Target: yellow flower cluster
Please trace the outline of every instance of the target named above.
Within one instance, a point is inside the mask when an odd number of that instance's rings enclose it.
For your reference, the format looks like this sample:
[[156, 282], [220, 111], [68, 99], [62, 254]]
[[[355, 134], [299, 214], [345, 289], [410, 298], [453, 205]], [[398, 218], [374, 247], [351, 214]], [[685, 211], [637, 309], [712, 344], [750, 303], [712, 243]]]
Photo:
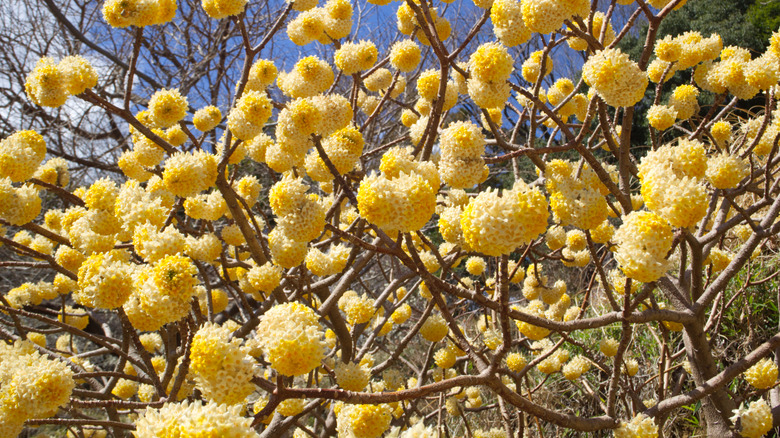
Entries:
[[43, 418], [55, 415], [59, 406], [67, 404], [75, 384], [72, 371], [65, 363], [42, 356], [29, 341], [16, 341], [12, 346], [4, 342], [0, 342], [0, 382], [4, 382], [0, 388], [0, 435], [11, 437], [21, 433], [25, 421], [32, 418]]
[[[553, 69], [553, 62], [552, 58], [549, 54], [545, 57], [544, 52], [540, 50], [531, 53], [527, 60], [522, 63], [522, 75], [525, 80], [529, 82], [534, 83], [538, 80], [542, 72], [542, 62], [544, 59], [544, 75], [541, 77], [545, 77], [551, 74]], [[546, 99], [541, 99], [541, 95], [539, 99], [543, 101]]]
[[311, 248], [307, 253], [305, 261], [308, 269], [315, 275], [322, 277], [341, 273], [346, 267], [351, 250], [347, 245], [341, 244], [331, 245], [329, 252], [325, 253], [316, 248]]
[[764, 399], [760, 399], [752, 402], [747, 406], [743, 405], [739, 408], [734, 410], [734, 416], [730, 419], [735, 423], [739, 422], [740, 428], [739, 432], [742, 437], [747, 438], [758, 438], [762, 437], [773, 428], [772, 413], [770, 407]]
[[449, 330], [447, 323], [441, 314], [437, 313], [432, 313], [424, 322], [419, 331], [421, 336], [428, 341], [433, 342], [439, 342], [446, 336]]
[[235, 137], [241, 140], [249, 140], [262, 132], [262, 128], [271, 115], [272, 111], [271, 103], [264, 91], [246, 91], [237, 102], [235, 106], [228, 114], [228, 128]]
[[744, 372], [744, 377], [750, 384], [752, 386], [758, 389], [768, 389], [776, 383], [778, 375], [778, 368], [770, 358], [763, 358]]
[[251, 428], [252, 417], [242, 416], [243, 406], [233, 406], [221, 405], [211, 401], [205, 404], [199, 401], [195, 402], [185, 401], [181, 403], [166, 403], [160, 408], [148, 408], [135, 422], [136, 429], [134, 435], [138, 438], [197, 437], [195, 436], [246, 438], [256, 438], [260, 435]]
[[658, 438], [658, 427], [652, 418], [648, 417], [642, 413], [638, 413], [629, 423], [621, 422], [619, 427], [614, 431], [615, 435], [615, 438]]
[[394, 177], [385, 173], [381, 175], [371, 175], [362, 180], [357, 194], [358, 208], [361, 216], [387, 233], [393, 235], [398, 232], [404, 233], [419, 230], [426, 224], [435, 211], [437, 186], [433, 189], [425, 177], [413, 171], [409, 173], [401, 173]]
[[133, 242], [135, 251], [148, 263], [154, 263], [167, 256], [177, 254], [184, 251], [186, 243], [184, 235], [179, 232], [175, 227], [170, 226], [161, 231], [155, 226], [149, 223], [146, 223], [135, 228], [133, 236]]
[[293, 376], [305, 374], [319, 366], [321, 361], [324, 357], [326, 348], [323, 338], [323, 331], [318, 321], [318, 317], [312, 309], [295, 301], [274, 306], [265, 313], [257, 329], [257, 338], [261, 345], [266, 359], [274, 370], [284, 375]]
[[487, 178], [489, 171], [482, 157], [484, 153], [485, 139], [480, 127], [473, 123], [460, 121], [452, 123], [441, 133], [440, 141], [441, 155], [439, 162], [439, 174], [444, 182], [456, 189], [465, 189], [482, 182]]
[[80, 94], [89, 88], [96, 86], [98, 77], [94, 69], [86, 59], [80, 56], [69, 56], [64, 58], [57, 65], [52, 58], [44, 57], [38, 61], [35, 68], [26, 78], [25, 89], [28, 98], [36, 105], [51, 107], [58, 107], [64, 104], [69, 96]]
[[301, 59], [296, 63], [292, 71], [288, 73], [280, 72], [277, 78], [277, 84], [284, 94], [293, 98], [304, 97], [309, 97], [325, 91], [333, 82], [335, 77], [333, 71], [328, 63], [315, 56], [310, 56]]
[[21, 182], [26, 180], [33, 176], [44, 158], [46, 153], [46, 145], [45, 141], [41, 135], [34, 131], [29, 130], [27, 131], [19, 131], [0, 141], [0, 178], [9, 178], [14, 182]]
[[214, 19], [220, 19], [239, 14], [245, 10], [247, 0], [201, 0], [202, 7], [209, 16]]
[[520, 2], [516, 0], [494, 0], [490, 10], [490, 16], [495, 36], [501, 43], [507, 47], [512, 47], [527, 42], [531, 36], [531, 30], [527, 28], [523, 20]]
[[624, 106], [632, 106], [641, 100], [649, 83], [646, 74], [640, 70], [638, 65], [629, 59], [628, 55], [615, 48], [600, 51], [590, 57], [583, 66], [583, 78], [586, 83], [593, 88], [608, 105], [617, 107]]
[[375, 300], [367, 295], [359, 296], [356, 291], [349, 290], [344, 293], [338, 301], [338, 306], [346, 315], [347, 323], [354, 325], [366, 323], [371, 319], [375, 311]]
[[[323, 149], [331, 162], [339, 173], [342, 174], [352, 171], [358, 163], [363, 150], [364, 142], [362, 133], [356, 128], [351, 125], [338, 130], [323, 140], [322, 145]], [[316, 150], [312, 150], [306, 158], [305, 162], [307, 173], [313, 180], [320, 182], [331, 182], [334, 176], [328, 168]]]
[[17, 188], [12, 185], [10, 178], [0, 178], [0, 217], [13, 225], [23, 225], [31, 221], [37, 217], [41, 210], [41, 200], [38, 195], [38, 191], [35, 186], [28, 184]]
[[191, 311], [190, 300], [197, 292], [197, 280], [194, 276], [197, 270], [192, 261], [185, 257], [178, 255], [168, 255], [153, 265], [148, 265], [138, 270], [135, 276], [134, 287], [132, 294], [124, 304], [123, 308], [134, 327], [139, 330], [146, 331], [152, 331], [157, 330], [165, 324], [181, 320]]
[[497, 43], [487, 43], [480, 46], [471, 56], [469, 62], [469, 67], [471, 75], [467, 82], [468, 94], [479, 107], [487, 109], [500, 108], [505, 105], [511, 92], [511, 88], [507, 81], [513, 70], [513, 58], [507, 54], [507, 48]]
[[476, 251], [491, 256], [507, 255], [520, 246], [526, 244], [546, 230], [549, 213], [546, 199], [539, 189], [531, 189], [519, 180], [512, 189], [505, 191], [500, 196], [498, 191], [488, 190], [479, 193], [476, 198], [472, 198], [461, 216], [460, 222], [465, 242]]
[[368, 405], [354, 405], [340, 404], [337, 408], [337, 431], [340, 438], [344, 438], [352, 436], [356, 438], [378, 438], [389, 428], [392, 420], [392, 409], [388, 404]]
[[134, 276], [136, 269], [129, 261], [129, 253], [122, 250], [112, 250], [108, 252], [92, 254], [84, 261], [78, 271], [78, 290], [74, 296], [80, 304], [88, 307], [108, 309], [112, 309], [122, 306], [129, 297], [133, 291]]
[[[703, 64], [697, 68], [694, 77], [697, 83], [705, 90], [719, 93], [723, 93], [727, 91], [740, 99], [750, 99], [760, 91], [765, 91], [777, 84], [780, 74], [777, 69], [780, 62], [780, 54], [776, 53], [770, 49], [759, 57], [751, 60], [751, 54], [747, 49], [733, 46], [729, 46], [720, 51], [720, 61]], [[714, 55], [709, 59], [715, 59]]]
[[[277, 226], [273, 231], [277, 238], [271, 243], [269, 235], [269, 244], [276, 263], [283, 267], [289, 268], [300, 264], [305, 256], [306, 243], [317, 238], [324, 230], [326, 210], [317, 195], [304, 193], [308, 188], [301, 180], [288, 173], [272, 187], [269, 193], [269, 198], [272, 208], [278, 219]], [[288, 245], [287, 240], [303, 245], [303, 254], [292, 258], [284, 255], [288, 253], [285, 249]]]
[[676, 118], [682, 120], [686, 120], [698, 112], [699, 108], [698, 102], [697, 100], [699, 92], [695, 86], [687, 84], [683, 84], [675, 88], [669, 100], [669, 106], [676, 111]]
[[187, 98], [180, 93], [178, 89], [163, 89], [154, 93], [149, 101], [149, 116], [153, 124], [159, 128], [167, 128], [177, 123], [185, 117], [187, 112], [188, 106]]
[[586, 0], [522, 0], [522, 9], [523, 19], [526, 25], [531, 31], [546, 34], [556, 30], [562, 26], [565, 20], [569, 19], [573, 16], [577, 15], [584, 18], [588, 16], [590, 11], [590, 2]]
[[725, 152], [711, 157], [707, 161], [707, 167], [705, 175], [712, 185], [719, 189], [729, 189], [737, 187], [740, 181], [749, 175], [750, 169], [748, 162], [738, 157]]
[[669, 222], [674, 227], [692, 227], [705, 215], [707, 207], [707, 191], [702, 181], [705, 172], [707, 159], [703, 144], [698, 142], [681, 139], [678, 146], [665, 145], [644, 157], [639, 166], [639, 176], [641, 183], [641, 194], [647, 207]]
[[421, 58], [421, 49], [413, 40], [402, 40], [393, 44], [390, 50], [390, 62], [393, 67], [403, 72], [410, 72], [415, 69], [420, 62]]
[[199, 328], [193, 339], [190, 352], [190, 371], [193, 373], [197, 388], [201, 391], [206, 399], [217, 404], [238, 405], [245, 403], [246, 397], [254, 391], [255, 387], [252, 381], [255, 365], [253, 358], [242, 349], [240, 339], [231, 338], [231, 330], [212, 323], [207, 323]]
[[671, 248], [673, 237], [672, 231], [667, 222], [655, 213], [644, 211], [635, 211], [624, 217], [623, 224], [615, 233], [614, 239], [618, 246], [615, 252], [615, 257], [621, 269], [627, 277], [646, 283], [657, 280], [665, 273], [669, 266], [666, 256]]
[[666, 130], [672, 126], [676, 120], [678, 112], [674, 107], [666, 105], [653, 105], [648, 109], [647, 118], [650, 126], [660, 131]]
[[217, 158], [213, 155], [201, 150], [197, 150], [191, 153], [189, 152], [179, 152], [169, 157], [164, 168], [162, 180], [167, 190], [174, 195], [182, 197], [187, 197], [194, 196], [215, 185], [217, 174]]
[[369, 370], [360, 364], [352, 362], [345, 363], [340, 361], [335, 368], [336, 381], [341, 388], [350, 391], [363, 391], [369, 383], [370, 375]]
[[581, 355], [577, 355], [570, 361], [565, 364], [562, 369], [562, 373], [567, 380], [575, 380], [585, 373], [589, 370], [591, 366], [591, 362], [585, 357]]
[[[606, 17], [604, 13], [598, 10], [593, 16], [592, 31], [588, 33], [588, 29], [581, 29], [584, 33], [589, 34], [597, 40], [599, 40], [605, 23]], [[584, 39], [576, 37], [569, 37], [567, 40], [569, 47], [574, 50], [581, 51], [587, 50], [588, 44]], [[604, 41], [601, 41], [605, 47], [611, 44], [615, 38], [615, 33], [610, 21], [607, 21]]]
[[116, 28], [122, 28], [131, 26], [142, 27], [149, 25], [156, 25], [170, 22], [175, 16], [177, 7], [176, 0], [107, 0], [103, 5], [102, 13], [104, 18], [109, 25]]
[[370, 68], [377, 62], [378, 52], [376, 47], [373, 42], [367, 41], [361, 41], [357, 43], [344, 43], [334, 54], [334, 64], [346, 75], [351, 75], [360, 71], [366, 70]]
[[219, 124], [222, 119], [222, 112], [215, 106], [206, 106], [196, 111], [193, 117], [193, 125], [199, 130], [203, 132], [207, 132], [212, 130]]
[[606, 188], [595, 173], [590, 167], [585, 167], [579, 172], [575, 163], [561, 160], [554, 160], [546, 166], [544, 173], [546, 180], [545, 185], [550, 194], [550, 205], [554, 220], [562, 226], [574, 225], [579, 228], [591, 230], [597, 228], [606, 220], [608, 208], [605, 196]]

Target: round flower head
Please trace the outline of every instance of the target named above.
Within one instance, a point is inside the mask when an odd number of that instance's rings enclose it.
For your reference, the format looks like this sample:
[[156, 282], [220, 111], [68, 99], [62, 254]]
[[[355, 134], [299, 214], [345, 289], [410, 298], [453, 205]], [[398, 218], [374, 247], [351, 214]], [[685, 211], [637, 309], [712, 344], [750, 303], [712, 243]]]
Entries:
[[401, 41], [394, 43], [390, 51], [390, 62], [393, 67], [403, 72], [409, 72], [415, 69], [420, 62], [421, 58], [421, 51], [419, 46], [412, 40], [401, 40]]
[[109, 252], [93, 254], [84, 261], [78, 272], [78, 281], [79, 289], [76, 295], [79, 303], [88, 307], [112, 309], [122, 306], [133, 291], [134, 274], [135, 268], [127, 262], [128, 253], [117, 250], [113, 250]]
[[[254, 62], [250, 70], [246, 86], [246, 90], [251, 91], [260, 91], [273, 84], [277, 77], [278, 71], [276, 66], [272, 60], [261, 59]], [[297, 4], [300, 2], [296, 2], [293, 4]]]
[[377, 60], [378, 54], [376, 47], [372, 42], [366, 41], [362, 41], [358, 43], [345, 43], [334, 53], [334, 63], [345, 75], [350, 75], [369, 68], [375, 64]]
[[44, 158], [46, 153], [46, 144], [42, 136], [36, 132], [31, 130], [19, 131], [0, 141], [0, 178], [9, 178], [14, 182], [21, 182], [26, 180], [33, 176]]
[[488, 110], [496, 108], [501, 108], [505, 105], [511, 94], [511, 87], [508, 82], [485, 82], [475, 79], [469, 79], [467, 82], [468, 94], [478, 107]]
[[472, 54], [469, 61], [469, 71], [475, 79], [485, 82], [502, 82], [508, 79], [513, 70], [513, 59], [508, 53], [506, 47], [496, 43], [487, 43], [478, 47]]
[[63, 362], [51, 359], [38, 353], [30, 341], [17, 341], [10, 345], [4, 342], [0, 344], [0, 373], [3, 383], [3, 391], [0, 397], [0, 432], [6, 427], [16, 429], [11, 423], [22, 423], [28, 419], [49, 417], [57, 413], [58, 407], [67, 404], [75, 385], [72, 370]]
[[699, 107], [697, 99], [699, 92], [697, 88], [692, 85], [684, 84], [675, 88], [672, 95], [669, 100], [669, 106], [675, 109], [677, 113], [677, 119], [685, 120], [691, 117], [698, 111]]
[[338, 436], [342, 437], [353, 436], [356, 438], [378, 438], [388, 429], [393, 418], [390, 406], [386, 404], [380, 404], [376, 405], [342, 405], [338, 406], [337, 423]]
[[557, 0], [522, 0], [522, 8], [523, 20], [528, 27], [534, 32], [545, 34], [549, 33], [561, 27], [566, 19], [568, 19], [575, 15], [582, 17], [587, 17], [590, 10], [590, 3], [586, 0], [561, 1]]
[[249, 91], [244, 93], [233, 108], [228, 115], [228, 127], [235, 137], [242, 140], [249, 140], [260, 133], [264, 125], [271, 115], [272, 111], [271, 103], [264, 91]]
[[195, 402], [185, 401], [181, 403], [167, 402], [160, 408], [148, 408], [135, 422], [136, 429], [134, 435], [138, 438], [184, 437], [205, 436], [215, 437], [220, 436], [235, 438], [255, 438], [259, 436], [251, 427], [252, 417], [242, 416], [243, 405], [230, 406], [209, 401], [206, 405], [199, 401]]
[[297, 45], [303, 46], [314, 41], [328, 40], [328, 36], [324, 33], [326, 24], [326, 14], [322, 8], [313, 8], [301, 13], [287, 25], [287, 33], [291, 41]]
[[246, 6], [247, 0], [201, 0], [202, 6], [209, 17], [216, 19], [220, 19], [239, 14], [243, 12]]
[[772, 429], [773, 425], [772, 414], [770, 407], [764, 399], [760, 399], [752, 402], [747, 406], [743, 405], [739, 408], [734, 410], [734, 415], [731, 419], [735, 424], [739, 422], [739, 432], [742, 437], [749, 438], [758, 438], [763, 436]]
[[744, 372], [744, 377], [754, 388], [761, 389], [766, 389], [771, 387], [776, 383], [778, 375], [778, 368], [770, 358], [764, 358]]
[[728, 189], [735, 188], [739, 183], [743, 179], [749, 175], [750, 169], [749, 164], [745, 161], [736, 156], [725, 153], [708, 158], [707, 164], [706, 177], [715, 188], [722, 189]]
[[61, 60], [58, 66], [65, 78], [67, 92], [72, 95], [80, 94], [86, 90], [97, 85], [98, 76], [91, 64], [83, 57], [77, 55], [75, 56], [67, 56]]
[[583, 66], [583, 77], [586, 83], [595, 89], [608, 105], [617, 107], [622, 106], [632, 106], [642, 99], [648, 84], [647, 76], [640, 70], [638, 65], [618, 49], [605, 49], [591, 56]]
[[181, 95], [178, 89], [163, 89], [156, 92], [149, 100], [149, 110], [152, 121], [157, 127], [166, 128], [171, 126], [183, 119], [186, 115], [188, 107], [188, 102], [186, 97]]
[[652, 105], [647, 112], [647, 117], [648, 121], [652, 127], [660, 131], [670, 128], [674, 123], [677, 117], [677, 111], [674, 107], [663, 105]]
[[363, 391], [368, 384], [369, 383], [370, 375], [365, 367], [353, 362], [345, 363], [339, 361], [335, 368], [336, 381], [341, 388], [350, 391]]
[[644, 414], [640, 413], [629, 422], [621, 422], [619, 427], [614, 432], [616, 438], [656, 438], [658, 435], [658, 427], [652, 418], [648, 417]]
[[190, 360], [190, 372], [193, 373], [197, 388], [201, 390], [205, 398], [220, 404], [233, 405], [244, 403], [247, 396], [255, 390], [255, 386], [251, 381], [254, 374], [254, 360], [241, 348], [241, 340], [237, 338], [231, 339], [231, 331], [226, 327], [221, 327], [212, 323], [207, 323], [198, 330], [193, 338], [189, 356]]
[[445, 337], [449, 330], [445, 319], [438, 313], [433, 313], [427, 318], [421, 327], [419, 332], [422, 337], [428, 341], [433, 342], [439, 342]]
[[623, 225], [615, 232], [614, 239], [618, 246], [615, 252], [615, 258], [624, 274], [628, 277], [645, 283], [655, 281], [665, 273], [669, 266], [666, 256], [671, 248], [673, 237], [671, 228], [665, 220], [653, 213], [645, 211], [635, 211], [624, 217]]
[[373, 92], [377, 92], [381, 90], [389, 88], [393, 80], [393, 76], [390, 70], [384, 68], [380, 68], [370, 75], [364, 79], [364, 84], [368, 90]]
[[68, 89], [68, 81], [66, 76], [60, 67], [51, 58], [45, 57], [38, 61], [33, 71], [27, 76], [25, 84], [25, 90], [28, 97], [34, 104], [42, 106], [53, 107], [58, 107], [64, 104], [69, 96]]
[[324, 357], [326, 348], [323, 338], [324, 334], [314, 310], [299, 303], [291, 302], [274, 306], [264, 314], [257, 330], [257, 338], [262, 346], [265, 356], [272, 368], [283, 375], [292, 376], [303, 375], [316, 368]]
[[347, 322], [352, 325], [363, 324], [369, 322], [375, 311], [375, 300], [365, 295], [359, 297], [355, 291], [346, 291], [338, 301], [338, 306], [346, 315]]
[[208, 106], [197, 110], [193, 117], [193, 123], [197, 129], [203, 132], [207, 132], [215, 128], [220, 122], [222, 118], [221, 110], [214, 106]]
[[373, 175], [363, 179], [360, 185], [358, 193], [358, 208], [362, 217], [389, 233], [402, 232], [409, 232], [418, 230], [426, 224], [435, 211], [435, 191], [424, 178], [416, 173], [406, 174], [402, 173], [397, 178], [389, 179], [383, 175], [379, 176]]
[[714, 139], [719, 143], [724, 144], [730, 141], [732, 136], [732, 128], [730, 123], [722, 120], [714, 123], [710, 129], [711, 134]]
[[326, 90], [333, 82], [335, 76], [329, 64], [315, 56], [310, 56], [301, 59], [296, 63], [294, 69], [289, 73], [280, 73], [277, 78], [277, 84], [284, 94], [294, 98], [314, 96]]
[[521, 3], [516, 0], [494, 0], [490, 10], [490, 16], [495, 36], [501, 43], [507, 47], [512, 47], [527, 42], [533, 33], [526, 26], [523, 20], [522, 14]]
[[517, 183], [513, 189], [503, 192], [501, 197], [497, 191], [490, 190], [482, 192], [467, 205], [461, 217], [461, 226], [466, 243], [473, 249], [486, 255], [495, 256], [510, 254], [516, 248], [529, 242], [547, 229], [548, 206], [544, 196], [538, 189], [529, 189], [521, 183]]
[[538, 79], [541, 73], [542, 67], [542, 61], [544, 58], [544, 76], [551, 74], [553, 69], [553, 61], [551, 56], [544, 56], [544, 51], [536, 51], [531, 54], [527, 60], [523, 62], [522, 69], [522, 75], [525, 80], [534, 84]]
[[163, 182], [168, 191], [177, 196], [186, 197], [193, 196], [211, 187], [215, 184], [217, 175], [217, 160], [215, 156], [199, 150], [192, 153], [180, 152], [175, 154], [167, 160], [163, 173]]

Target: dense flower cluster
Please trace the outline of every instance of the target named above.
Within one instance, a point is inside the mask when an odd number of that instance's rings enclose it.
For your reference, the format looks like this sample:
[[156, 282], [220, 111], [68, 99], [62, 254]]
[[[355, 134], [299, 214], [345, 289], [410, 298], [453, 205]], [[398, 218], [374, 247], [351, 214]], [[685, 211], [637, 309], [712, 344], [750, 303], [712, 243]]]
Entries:
[[615, 431], [615, 438], [656, 438], [658, 435], [658, 428], [653, 419], [641, 413], [632, 418], [631, 422], [621, 422], [620, 426]]
[[469, 188], [484, 181], [487, 177], [488, 171], [483, 159], [485, 140], [480, 127], [470, 122], [454, 122], [442, 131], [440, 139], [441, 157], [438, 164], [440, 178], [447, 184], [456, 189], [462, 189]]
[[643, 159], [639, 167], [639, 177], [642, 184], [641, 189], [642, 196], [648, 208], [662, 217], [675, 227], [692, 227], [705, 215], [707, 207], [707, 191], [702, 181], [707, 165], [707, 161], [704, 145], [695, 141], [681, 140], [678, 146], [666, 145], [654, 151], [649, 152]]
[[666, 221], [654, 213], [645, 211], [635, 211], [624, 217], [623, 223], [619, 229], [615, 232], [614, 239], [618, 246], [615, 252], [615, 257], [621, 269], [627, 277], [643, 282], [649, 282], [657, 280], [670, 266], [666, 258], [672, 244], [673, 237], [671, 228]]
[[739, 422], [739, 431], [740, 435], [746, 438], [758, 438], [763, 436], [772, 429], [773, 425], [771, 409], [764, 399], [760, 399], [745, 406], [744, 404], [738, 409], [734, 409], [734, 416], [730, 419], [734, 422]]
[[325, 346], [322, 329], [313, 310], [299, 303], [292, 302], [274, 306], [264, 314], [257, 330], [257, 338], [261, 345], [266, 359], [274, 370], [284, 375], [293, 376], [305, 374], [319, 366], [325, 354]]
[[73, 372], [64, 362], [53, 360], [39, 354], [32, 344], [26, 341], [17, 341], [12, 345], [0, 342], [0, 414], [0, 436], [9, 437], [19, 434], [25, 421], [32, 418], [48, 417], [56, 414], [59, 407], [68, 403], [71, 393], [75, 386]]
[[508, 254], [516, 248], [529, 242], [547, 229], [548, 207], [546, 199], [538, 189], [531, 189], [521, 182], [516, 182], [514, 188], [501, 193], [491, 190], [483, 191], [466, 206], [461, 217], [460, 223], [465, 241], [473, 249], [486, 255], [495, 256]]
[[248, 395], [254, 391], [255, 387], [251, 380], [254, 375], [255, 361], [242, 348], [240, 339], [231, 338], [231, 330], [208, 322], [198, 330], [193, 339], [190, 351], [190, 369], [194, 376], [197, 388], [202, 392], [205, 398], [218, 404], [235, 405], [243, 403]]
[[133, 434], [138, 438], [151, 438], [208, 436], [215, 437], [220, 436], [240, 438], [255, 438], [259, 435], [251, 428], [252, 418], [241, 416], [242, 406], [233, 406], [221, 405], [211, 401], [207, 403], [185, 401], [181, 403], [166, 403], [160, 408], [149, 408], [136, 420], [136, 430]]
[[618, 49], [605, 49], [591, 56], [583, 66], [583, 78], [608, 105], [617, 107], [624, 106], [632, 106], [642, 99], [648, 84], [647, 76], [640, 70], [638, 65]]
[[57, 65], [52, 58], [45, 57], [38, 61], [34, 70], [27, 76], [25, 84], [25, 91], [30, 100], [37, 105], [49, 107], [58, 107], [64, 104], [69, 96], [79, 94], [97, 85], [98, 76], [91, 64], [84, 58], [80, 56], [70, 56], [63, 58]]

